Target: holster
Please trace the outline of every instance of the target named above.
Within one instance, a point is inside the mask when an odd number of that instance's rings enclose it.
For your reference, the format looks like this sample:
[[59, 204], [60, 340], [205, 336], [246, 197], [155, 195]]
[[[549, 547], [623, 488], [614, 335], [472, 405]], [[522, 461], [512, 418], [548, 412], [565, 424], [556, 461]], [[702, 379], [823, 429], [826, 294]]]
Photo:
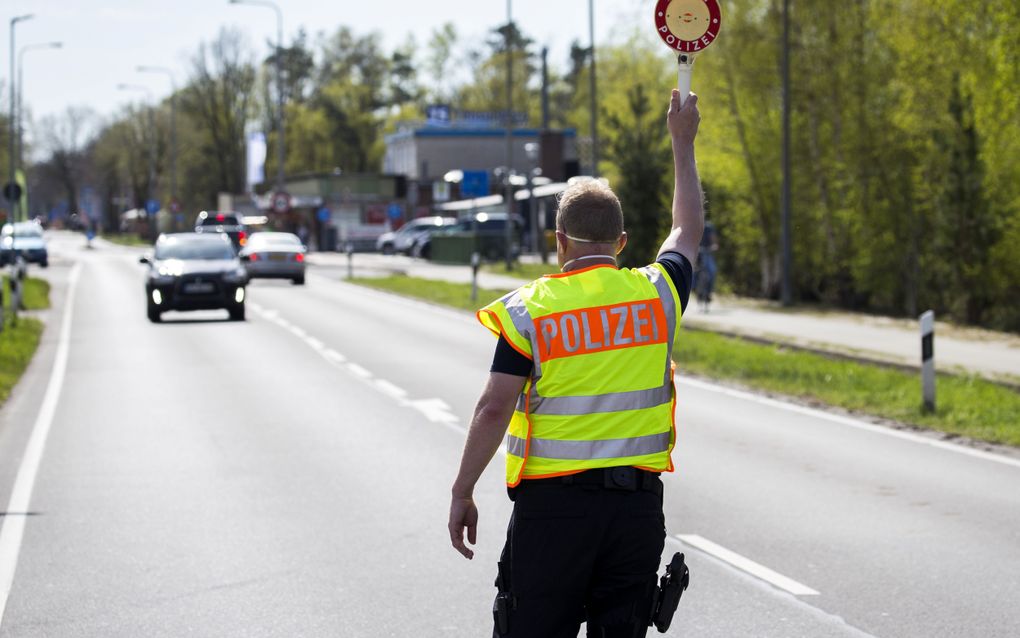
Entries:
[[493, 606], [494, 627], [497, 635], [504, 636], [509, 633], [510, 625], [510, 612], [514, 606], [515, 602], [511, 592], [509, 567], [506, 561], [499, 561], [497, 577], [495, 584], [498, 591]]
[[660, 579], [660, 583], [656, 590], [649, 626], [654, 625], [660, 633], [664, 633], [668, 630], [683, 592], [688, 588], [690, 576], [689, 570], [684, 561], [684, 554], [677, 552], [666, 569], [666, 573]]

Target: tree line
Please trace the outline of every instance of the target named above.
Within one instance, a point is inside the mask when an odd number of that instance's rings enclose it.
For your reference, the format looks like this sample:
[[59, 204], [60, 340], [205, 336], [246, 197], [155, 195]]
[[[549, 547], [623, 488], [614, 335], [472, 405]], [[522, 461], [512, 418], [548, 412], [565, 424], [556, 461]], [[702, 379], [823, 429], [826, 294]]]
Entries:
[[[790, 19], [793, 278], [795, 299], [838, 307], [913, 316], [927, 307], [962, 322], [1020, 331], [1020, 326], [1020, 199], [1020, 64], [1020, 5], [1010, 0], [965, 3], [961, 0], [793, 0]], [[346, 27], [313, 37], [298, 31], [281, 53], [287, 124], [286, 173], [381, 170], [384, 136], [402, 120], [423, 119], [427, 104], [446, 103], [465, 110], [502, 111], [507, 56], [514, 56], [514, 109], [526, 112], [530, 126], [540, 125], [541, 46], [515, 25], [496, 25], [484, 41], [471, 41], [447, 23], [419, 43], [412, 37], [386, 52], [375, 34], [358, 34]], [[728, 0], [721, 37], [695, 63], [694, 82], [703, 116], [697, 153], [710, 217], [721, 237], [720, 270], [723, 286], [742, 295], [777, 298], [780, 279], [781, 104], [780, 73], [781, 0]], [[672, 173], [664, 116], [676, 63], [647, 25], [635, 25], [632, 31], [597, 49], [600, 167], [623, 200], [631, 242], [626, 253], [630, 263], [647, 262], [667, 228]], [[268, 134], [267, 175], [275, 174], [275, 57], [257, 61], [242, 33], [226, 29], [192, 55], [188, 80], [177, 92], [180, 194], [185, 211], [213, 205], [217, 192], [241, 192], [244, 184], [244, 133], [254, 120]], [[145, 107], [133, 106], [104, 121], [79, 108], [39, 124], [48, 159], [32, 168], [43, 207], [74, 201], [83, 184], [93, 185], [111, 212], [140, 204], [151, 190], [164, 202], [168, 194], [168, 99], [157, 105], [153, 127]], [[577, 128], [582, 166], [590, 166], [589, 49], [575, 42], [564, 60], [550, 60], [549, 95], [551, 126]], [[150, 175], [147, 159], [152, 143], [158, 148], [155, 175]]]

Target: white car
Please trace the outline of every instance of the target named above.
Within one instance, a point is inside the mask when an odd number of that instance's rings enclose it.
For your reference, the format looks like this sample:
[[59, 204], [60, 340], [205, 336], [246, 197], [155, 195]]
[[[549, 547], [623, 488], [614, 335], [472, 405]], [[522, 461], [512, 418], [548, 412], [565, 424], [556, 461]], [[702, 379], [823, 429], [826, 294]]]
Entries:
[[424, 231], [439, 228], [453, 223], [455, 220], [438, 216], [416, 218], [407, 222], [397, 230], [385, 233], [379, 236], [376, 243], [376, 250], [384, 254], [392, 254], [397, 253], [410, 254], [417, 236]]

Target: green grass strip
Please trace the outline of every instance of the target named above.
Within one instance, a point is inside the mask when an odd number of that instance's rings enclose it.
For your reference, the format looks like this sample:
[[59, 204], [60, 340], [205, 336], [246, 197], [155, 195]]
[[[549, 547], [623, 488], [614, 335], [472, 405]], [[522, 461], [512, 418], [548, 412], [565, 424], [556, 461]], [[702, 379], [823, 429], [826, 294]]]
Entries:
[[[774, 345], [764, 345], [703, 331], [683, 330], [674, 351], [679, 370], [711, 378], [736, 382], [750, 387], [826, 404], [984, 441], [1020, 446], [1020, 393], [973, 376], [938, 375], [937, 383], [937, 410], [930, 414], [922, 411], [919, 374], [881, 366], [837, 359]], [[354, 283], [473, 312], [508, 291], [479, 289], [479, 302], [470, 302], [470, 285], [397, 276], [378, 279], [354, 279]]]
[[[47, 280], [31, 277], [26, 277], [22, 282], [23, 306], [25, 310], [44, 310], [50, 307], [49, 295], [50, 291], [50, 284]], [[2, 283], [4, 290], [4, 296], [5, 308], [9, 305], [10, 289], [8, 276], [4, 276]]]
[[[15, 325], [10, 307], [10, 298], [8, 284], [5, 277], [3, 282], [4, 288], [4, 328], [0, 335], [0, 404], [5, 402], [11, 390], [20, 378], [35, 352], [40, 340], [43, 329], [42, 321], [21, 315]], [[32, 278], [23, 280], [26, 306], [30, 309], [43, 309], [49, 307], [49, 283], [43, 280]]]
[[536, 263], [525, 263], [519, 262], [515, 263], [514, 268], [508, 271], [503, 264], [486, 264], [482, 266], [482, 270], [490, 273], [514, 277], [530, 281], [546, 275], [561, 272], [555, 260], [555, 255], [552, 255], [550, 263], [546, 264]]

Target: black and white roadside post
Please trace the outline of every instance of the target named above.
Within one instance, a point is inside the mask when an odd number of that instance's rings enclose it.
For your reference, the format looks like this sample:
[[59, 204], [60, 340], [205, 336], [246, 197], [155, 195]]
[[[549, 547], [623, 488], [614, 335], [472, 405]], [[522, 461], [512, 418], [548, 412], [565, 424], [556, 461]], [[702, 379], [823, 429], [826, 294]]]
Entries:
[[921, 337], [921, 363], [923, 407], [926, 412], [934, 412], [936, 405], [936, 385], [934, 351], [934, 339], [935, 317], [933, 310], [928, 310], [919, 317]]
[[477, 251], [472, 253], [471, 258], [472, 279], [471, 282], [471, 301], [476, 303], [478, 294], [478, 274], [481, 260], [480, 255]]
[[353, 267], [354, 245], [352, 241], [348, 240], [345, 247], [347, 258], [347, 279], [353, 279]]
[[682, 106], [690, 92], [693, 65], [696, 55], [710, 45], [719, 34], [721, 23], [721, 13], [718, 0], [658, 0], [655, 7], [655, 26], [660, 37], [678, 56], [678, 88]]

